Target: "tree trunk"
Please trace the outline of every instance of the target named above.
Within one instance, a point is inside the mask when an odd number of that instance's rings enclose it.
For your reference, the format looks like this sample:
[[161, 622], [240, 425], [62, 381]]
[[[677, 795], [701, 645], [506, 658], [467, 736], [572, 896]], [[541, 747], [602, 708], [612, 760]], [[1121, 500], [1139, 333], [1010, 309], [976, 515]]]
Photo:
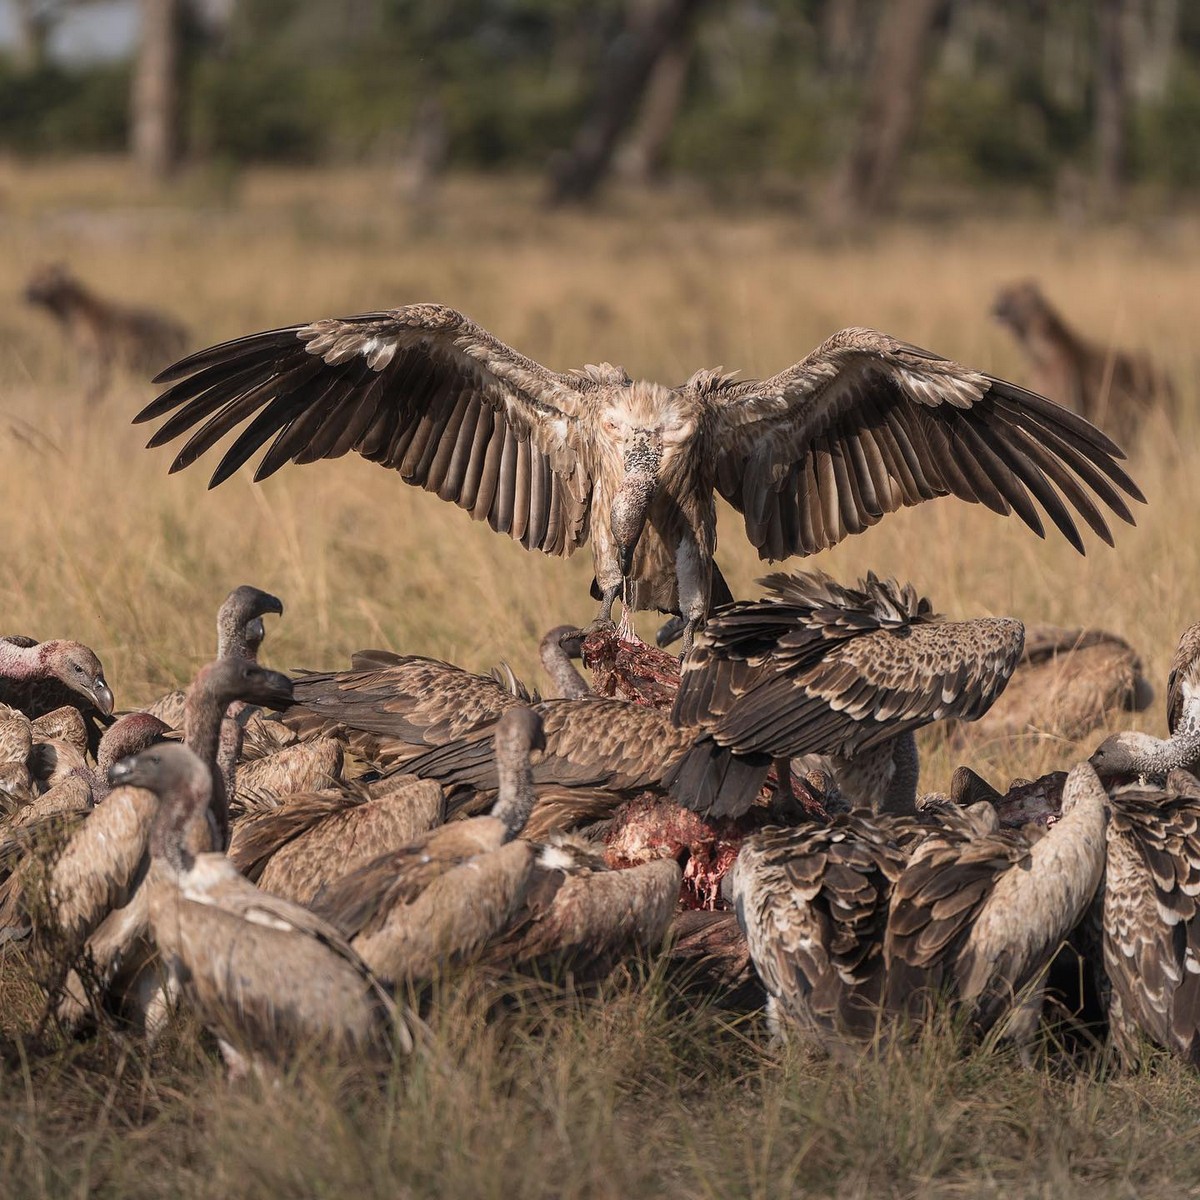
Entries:
[[931, 30], [942, 0], [890, 0], [882, 10], [869, 71], [868, 89], [859, 117], [857, 135], [832, 186], [830, 212], [840, 221], [862, 219], [887, 210], [894, 201], [903, 160], [916, 123], [926, 69]]
[[180, 0], [141, 0], [140, 39], [132, 86], [131, 107], [131, 151], [136, 166], [150, 178], [161, 180], [169, 177], [177, 165], [179, 156]]
[[20, 70], [31, 73], [38, 71], [46, 65], [49, 37], [57, 17], [56, 8], [42, 0], [13, 0], [12, 9], [15, 27], [14, 31], [15, 37], [14, 54]]
[[609, 171], [618, 139], [635, 115], [657, 63], [672, 45], [688, 40], [693, 21], [705, 0], [661, 0], [650, 9], [640, 4], [633, 10], [627, 30], [601, 66], [602, 73], [592, 110], [585, 119], [570, 150], [552, 167], [548, 199], [553, 204], [583, 201], [590, 197]]
[[1129, 77], [1126, 47], [1126, 0], [1098, 0], [1095, 126], [1095, 184], [1098, 209], [1104, 215], [1113, 216], [1120, 210], [1127, 171], [1127, 127], [1129, 100]]
[[630, 138], [618, 155], [618, 169], [623, 176], [637, 183], [649, 184], [661, 175], [665, 159], [666, 149], [683, 101], [692, 54], [693, 40], [681, 29], [678, 36], [665, 48], [654, 66], [647, 84], [639, 116]]

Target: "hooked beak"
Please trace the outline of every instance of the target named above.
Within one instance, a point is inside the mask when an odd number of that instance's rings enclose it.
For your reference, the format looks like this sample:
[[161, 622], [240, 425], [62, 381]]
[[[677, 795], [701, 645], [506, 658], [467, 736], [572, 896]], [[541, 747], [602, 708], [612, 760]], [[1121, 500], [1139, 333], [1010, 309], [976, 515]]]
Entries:
[[280, 672], [266, 671], [267, 687], [262, 694], [264, 698], [260, 702], [277, 710], [283, 710], [292, 706], [295, 702], [292, 682], [289, 677]]
[[135, 775], [137, 766], [137, 756], [131, 756], [113, 763], [109, 768], [107, 774], [108, 782], [114, 786], [120, 786], [132, 781]]
[[93, 703], [103, 716], [112, 716], [115, 704], [113, 693], [102, 677], [95, 680], [90, 692]]
[[661, 460], [661, 449], [648, 442], [638, 442], [627, 454], [625, 460], [626, 475], [613, 502], [610, 525], [617, 554], [618, 565], [622, 575], [628, 577], [632, 571], [636, 548], [645, 525], [658, 484], [657, 475]]

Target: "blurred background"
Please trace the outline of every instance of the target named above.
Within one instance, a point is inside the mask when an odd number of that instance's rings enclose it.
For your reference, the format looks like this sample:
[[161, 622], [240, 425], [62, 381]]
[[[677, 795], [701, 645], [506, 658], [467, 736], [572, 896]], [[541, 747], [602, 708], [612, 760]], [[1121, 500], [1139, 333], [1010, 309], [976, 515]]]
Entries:
[[0, 0], [0, 151], [33, 156], [129, 152], [149, 176], [165, 179], [182, 166], [230, 175], [251, 164], [385, 163], [396, 169], [396, 187], [420, 201], [445, 172], [538, 173], [551, 202], [585, 201], [613, 180], [642, 186], [693, 185], [713, 196], [803, 205], [839, 222], [893, 210], [1024, 197], [1073, 220], [1179, 203], [1200, 182], [1200, 7], [1176, 0], [194, 0]]
[[[947, 500], [900, 513], [795, 568], [815, 565], [849, 582], [868, 569], [914, 582], [941, 611], [1098, 627], [1128, 638], [1159, 685], [1181, 629], [1199, 616], [1192, 591], [1200, 570], [1200, 483], [1186, 453], [1197, 433], [1195, 335], [1200, 278], [1200, 6], [1172, 0], [75, 0], [0, 0], [0, 633], [77, 637], [97, 648], [123, 705], [161, 693], [211, 656], [213, 612], [232, 586], [250, 582], [284, 598], [288, 615], [271, 630], [265, 659], [279, 667], [333, 667], [367, 645], [435, 655], [481, 669], [503, 657], [536, 682], [536, 640], [550, 625], [591, 620], [589, 551], [566, 562], [532, 554], [357, 456], [284, 470], [258, 486], [249, 466], [215, 492], [205, 488], [218, 454], [170, 475], [173, 450], [144, 450], [151, 429], [130, 420], [155, 393], [150, 377], [184, 351], [257, 330], [429, 300], [457, 306], [509, 344], [556, 369], [607, 360], [667, 384], [718, 364], [752, 377], [779, 372], [844, 325], [870, 325], [1043, 392], [1090, 415], [1131, 451], [1130, 470], [1150, 499], [1109, 550], [1089, 536], [1087, 558], [973, 506]], [[764, 572], [731, 510], [721, 510], [717, 559], [738, 596], [754, 595]], [[1071, 763], [1079, 747], [1050, 736], [1020, 774]], [[929, 766], [932, 787], [953, 763]], [[1137, 718], [1158, 730], [1159, 708]]]

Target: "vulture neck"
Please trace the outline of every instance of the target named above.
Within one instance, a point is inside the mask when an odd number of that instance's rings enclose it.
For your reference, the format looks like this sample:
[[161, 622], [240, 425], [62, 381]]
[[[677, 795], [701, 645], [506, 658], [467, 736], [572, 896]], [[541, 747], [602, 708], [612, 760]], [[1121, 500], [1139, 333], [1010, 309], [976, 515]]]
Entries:
[[217, 659], [224, 659], [234, 657], [241, 658], [256, 662], [260, 639], [250, 636], [252, 625], [261, 631], [261, 621], [256, 618], [246, 621], [243, 613], [234, 609], [222, 609], [218, 616], [217, 631], [218, 635], [217, 648]]
[[576, 668], [567, 652], [561, 644], [561, 638], [568, 632], [565, 628], [552, 630], [541, 640], [539, 652], [543, 667], [552, 681], [558, 697], [566, 699], [581, 699], [594, 694], [591, 687]]
[[[222, 696], [218, 696], [203, 673], [193, 683], [186, 693], [183, 723], [184, 743], [212, 770], [211, 806], [217, 848], [223, 849], [228, 845], [229, 831], [228, 796], [222, 771], [221, 757], [223, 721], [229, 702]], [[237, 748], [234, 752], [234, 763], [240, 747], [240, 734]], [[234, 768], [229, 766], [231, 776]]]
[[0, 639], [0, 678], [18, 682], [34, 681], [44, 678], [49, 674], [50, 643], [40, 643], [29, 648], [18, 646]]
[[191, 870], [197, 853], [202, 851], [208, 844], [207, 818], [211, 802], [211, 787], [202, 779], [181, 788], [171, 795], [160, 798], [160, 806], [151, 832], [150, 847], [152, 856], [164, 864], [177, 879]]
[[515, 839], [523, 830], [537, 801], [528, 754], [525, 750], [518, 757], [519, 761], [512, 761], [508, 755], [500, 755], [497, 762], [499, 793], [490, 815], [498, 819], [505, 825], [505, 841]]
[[1145, 749], [1135, 749], [1132, 756], [1134, 768], [1140, 775], [1164, 781], [1171, 770], [1180, 768], [1191, 771], [1200, 761], [1200, 727], [1189, 720], [1174, 736], [1165, 740], [1156, 740]]

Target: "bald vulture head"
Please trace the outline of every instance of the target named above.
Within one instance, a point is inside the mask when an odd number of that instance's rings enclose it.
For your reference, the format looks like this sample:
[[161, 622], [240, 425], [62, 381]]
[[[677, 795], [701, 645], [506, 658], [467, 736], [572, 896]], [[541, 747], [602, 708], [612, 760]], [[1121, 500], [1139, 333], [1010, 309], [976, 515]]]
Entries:
[[225, 706], [236, 700], [240, 700], [274, 709], [286, 709], [294, 703], [291, 680], [284, 674], [261, 667], [248, 659], [234, 657], [215, 661], [200, 669], [189, 690], [189, 694], [204, 695]]
[[230, 592], [218, 613], [218, 658], [239, 657], [255, 660], [265, 634], [262, 616], [268, 613], [283, 615], [283, 604], [278, 598], [250, 585], [242, 585]]
[[103, 666], [97, 656], [89, 647], [73, 641], [58, 640], [42, 643], [36, 647], [48, 676], [54, 678], [88, 701], [87, 707], [93, 707], [105, 716], [111, 715], [114, 707], [114, 696], [105, 679]]
[[147, 789], [159, 799], [160, 805], [151, 829], [150, 842], [151, 854], [182, 870], [190, 866], [188, 847], [205, 843], [189, 834], [193, 826], [206, 824], [212, 789], [212, 769], [182, 743], [163, 742], [114, 764], [108, 771], [108, 781], [112, 787], [125, 786]]
[[123, 716], [107, 729], [101, 738], [97, 762], [101, 775], [106, 778], [110, 768], [119, 761], [137, 754], [166, 739], [173, 731], [169, 725], [148, 713], [134, 712]]
[[1163, 740], [1139, 731], [1123, 731], [1108, 736], [1090, 757], [1089, 762], [1098, 775], [1107, 783], [1130, 781], [1134, 778], [1162, 783], [1173, 769], [1193, 770], [1200, 761], [1200, 731], [1190, 729]]

